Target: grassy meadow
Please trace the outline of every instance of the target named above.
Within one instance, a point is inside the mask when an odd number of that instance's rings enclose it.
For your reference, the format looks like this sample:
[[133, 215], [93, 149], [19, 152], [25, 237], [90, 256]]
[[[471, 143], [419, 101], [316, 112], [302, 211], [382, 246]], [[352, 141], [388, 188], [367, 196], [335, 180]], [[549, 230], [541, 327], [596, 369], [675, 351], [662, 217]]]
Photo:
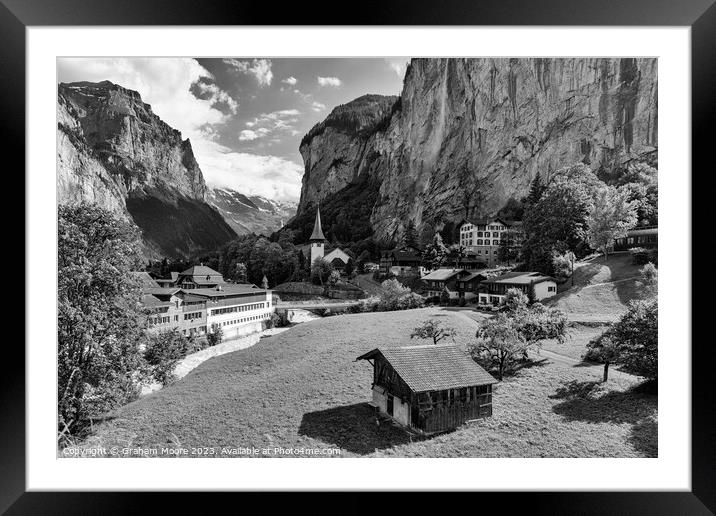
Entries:
[[[375, 347], [426, 344], [409, 338], [412, 329], [428, 318], [436, 317], [457, 329], [456, 343], [464, 345], [473, 339], [482, 314], [434, 307], [398, 312], [340, 315], [303, 323], [281, 334], [265, 338], [253, 347], [210, 359], [172, 385], [118, 409], [96, 428], [84, 446], [187, 447], [324, 448], [340, 448], [339, 456], [452, 457], [651, 457], [657, 454], [656, 397], [635, 389], [641, 379], [624, 375], [610, 380], [605, 386], [599, 383], [602, 368], [552, 362], [546, 358], [539, 358], [494, 387], [493, 417], [466, 424], [455, 431], [421, 440], [388, 423], [378, 425], [367, 403], [371, 397], [372, 366], [364, 361], [356, 362], [354, 358]], [[571, 347], [578, 349], [589, 339], [576, 330], [571, 337], [581, 339]]]

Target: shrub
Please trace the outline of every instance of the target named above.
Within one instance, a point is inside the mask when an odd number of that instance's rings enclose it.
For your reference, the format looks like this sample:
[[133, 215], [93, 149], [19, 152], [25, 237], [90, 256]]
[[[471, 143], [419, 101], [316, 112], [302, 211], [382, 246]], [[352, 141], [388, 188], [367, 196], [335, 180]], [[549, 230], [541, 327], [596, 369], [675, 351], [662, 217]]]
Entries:
[[520, 289], [516, 288], [511, 288], [507, 290], [505, 297], [505, 305], [508, 310], [513, 311], [521, 309], [526, 308], [529, 303], [529, 298]]
[[459, 298], [458, 304], [461, 308], [462, 307], [466, 306], [467, 303], [465, 298], [464, 297], [460, 297], [462, 298]]
[[207, 339], [209, 346], [215, 346], [221, 343], [223, 339], [223, 331], [222, 327], [217, 325], [213, 327], [213, 332], [207, 334]]
[[280, 313], [276, 312], [271, 314], [270, 318], [266, 321], [267, 328], [271, 328], [276, 327], [276, 328], [289, 326], [290, 324], [287, 313], [284, 311]]
[[554, 274], [558, 279], [563, 280], [571, 276], [572, 272], [572, 266], [574, 255], [571, 251], [562, 254], [555, 252], [553, 254], [553, 258], [552, 262]]

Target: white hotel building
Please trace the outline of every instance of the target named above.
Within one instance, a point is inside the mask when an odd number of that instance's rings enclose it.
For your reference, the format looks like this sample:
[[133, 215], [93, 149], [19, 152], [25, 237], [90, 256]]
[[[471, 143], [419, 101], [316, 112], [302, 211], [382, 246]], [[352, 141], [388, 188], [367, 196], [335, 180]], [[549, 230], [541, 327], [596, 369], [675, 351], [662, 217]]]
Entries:
[[489, 268], [500, 264], [499, 251], [502, 241], [509, 236], [511, 240], [509, 245], [517, 247], [521, 245], [521, 222], [509, 222], [496, 218], [481, 220], [463, 220], [460, 225], [460, 238], [459, 242], [468, 252], [473, 253], [480, 259], [486, 263]]

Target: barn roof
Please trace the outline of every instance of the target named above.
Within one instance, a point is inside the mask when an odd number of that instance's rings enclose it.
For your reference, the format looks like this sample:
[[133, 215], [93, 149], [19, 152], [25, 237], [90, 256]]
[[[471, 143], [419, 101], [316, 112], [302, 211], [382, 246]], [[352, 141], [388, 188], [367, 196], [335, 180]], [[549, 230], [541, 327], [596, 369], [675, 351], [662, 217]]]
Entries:
[[387, 360], [406, 384], [415, 392], [436, 391], [463, 387], [478, 386], [497, 383], [495, 379], [474, 361], [458, 345], [421, 345], [415, 346], [388, 348], [377, 348], [357, 358], [356, 360], [369, 359], [373, 358], [380, 354]]
[[541, 274], [537, 272], [512, 272], [491, 278], [482, 282], [485, 284], [493, 284], [497, 283], [510, 284], [528, 285], [532, 283], [536, 284], [545, 281], [556, 281], [552, 277]]

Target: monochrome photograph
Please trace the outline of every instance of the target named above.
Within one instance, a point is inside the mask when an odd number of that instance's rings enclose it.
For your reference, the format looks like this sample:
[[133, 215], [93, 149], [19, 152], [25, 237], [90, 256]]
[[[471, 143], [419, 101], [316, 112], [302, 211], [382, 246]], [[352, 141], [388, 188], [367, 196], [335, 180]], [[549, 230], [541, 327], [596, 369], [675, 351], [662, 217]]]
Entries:
[[658, 458], [658, 57], [258, 57], [57, 57], [56, 64], [57, 323], [57, 458]]

